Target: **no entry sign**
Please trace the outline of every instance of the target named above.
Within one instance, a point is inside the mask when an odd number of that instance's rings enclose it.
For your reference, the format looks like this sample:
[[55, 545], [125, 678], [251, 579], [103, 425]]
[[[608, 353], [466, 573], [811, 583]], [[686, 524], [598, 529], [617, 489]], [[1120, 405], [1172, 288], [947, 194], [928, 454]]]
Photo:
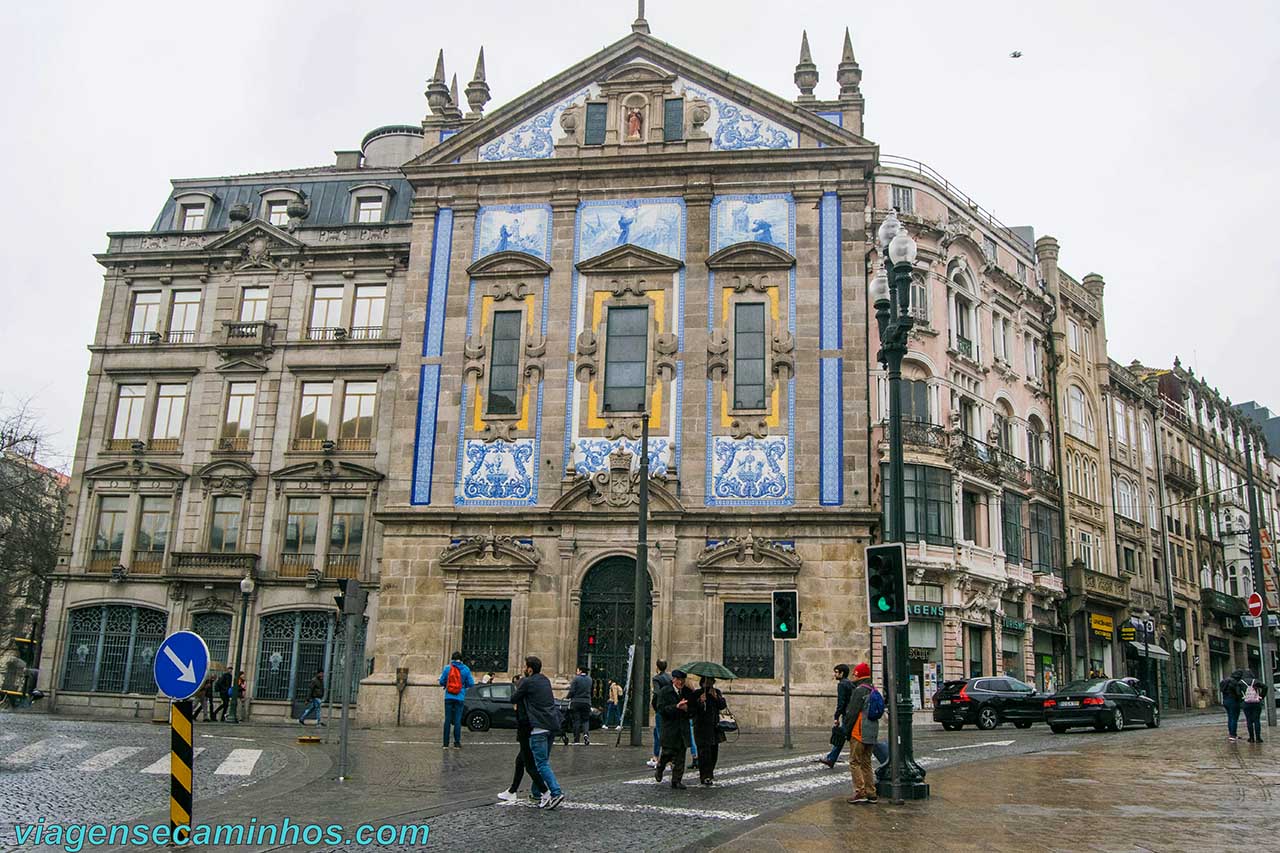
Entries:
[[1250, 616], [1257, 618], [1261, 616], [1263, 609], [1263, 602], [1259, 593], [1253, 592], [1247, 600], [1247, 610]]

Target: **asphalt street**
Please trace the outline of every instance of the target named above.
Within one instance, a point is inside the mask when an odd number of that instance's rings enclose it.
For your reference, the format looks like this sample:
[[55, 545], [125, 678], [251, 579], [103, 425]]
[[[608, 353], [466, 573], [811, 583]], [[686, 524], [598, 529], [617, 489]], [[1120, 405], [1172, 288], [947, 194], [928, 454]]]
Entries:
[[[781, 750], [781, 732], [749, 733], [722, 746], [716, 788], [699, 788], [694, 770], [688, 791], [657, 784], [645, 764], [651, 748], [614, 747], [615, 733], [596, 732], [591, 746], [555, 746], [551, 761], [567, 797], [561, 809], [550, 813], [522, 804], [496, 806], [496, 793], [509, 785], [515, 750], [513, 732], [497, 731], [465, 735], [463, 750], [441, 749], [436, 728], [354, 730], [351, 741], [352, 769], [346, 782], [335, 780], [336, 742], [301, 746], [297, 727], [209, 724], [197, 725], [195, 817], [200, 822], [289, 819], [296, 823], [427, 823], [433, 848], [452, 849], [475, 845], [478, 834], [520, 839], [522, 845], [561, 846], [571, 842], [579, 850], [678, 850], [714, 837], [720, 841], [811, 801], [834, 796], [850, 785], [847, 763], [830, 770], [812, 760], [825, 751], [825, 731], [797, 731], [794, 750]], [[27, 714], [0, 715], [0, 848], [13, 849], [13, 824], [47, 821], [162, 821], [166, 819], [168, 728], [150, 723], [77, 721]], [[917, 757], [927, 769], [1028, 753], [1046, 756], [1100, 746], [1133, 733], [1076, 732], [1055, 736], [1042, 724], [1023, 731], [1006, 725], [991, 731], [946, 732], [929, 722], [917, 728]], [[1166, 717], [1165, 729], [1214, 723], [1217, 717]], [[410, 849], [347, 844], [320, 848], [329, 851]]]

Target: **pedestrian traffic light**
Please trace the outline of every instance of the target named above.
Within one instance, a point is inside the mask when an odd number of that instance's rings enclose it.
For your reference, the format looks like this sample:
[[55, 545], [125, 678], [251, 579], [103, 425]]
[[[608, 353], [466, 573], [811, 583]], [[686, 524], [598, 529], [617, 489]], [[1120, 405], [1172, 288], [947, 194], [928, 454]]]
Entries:
[[904, 546], [900, 543], [867, 546], [865, 554], [869, 623], [874, 626], [902, 625], [908, 623], [906, 593], [905, 556]]
[[358, 580], [352, 579], [339, 579], [339, 593], [333, 597], [340, 614], [351, 614], [358, 615], [363, 614], [366, 604], [366, 596]]
[[593, 647], [596, 643], [596, 638], [594, 632], [590, 632], [587, 637], [587, 643], [588, 647]]
[[772, 637], [776, 640], [793, 640], [798, 638], [799, 631], [798, 592], [794, 590], [782, 590], [772, 592]]

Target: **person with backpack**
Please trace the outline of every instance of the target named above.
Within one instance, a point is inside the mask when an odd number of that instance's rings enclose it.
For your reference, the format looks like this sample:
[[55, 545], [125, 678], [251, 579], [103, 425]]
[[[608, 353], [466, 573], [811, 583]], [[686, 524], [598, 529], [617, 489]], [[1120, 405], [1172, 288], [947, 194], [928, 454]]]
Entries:
[[450, 727], [453, 728], [454, 748], [461, 749], [461, 726], [463, 714], [465, 691], [476, 683], [470, 670], [462, 660], [462, 655], [458, 650], [452, 654], [450, 663], [445, 666], [438, 681], [439, 685], [445, 688], [445, 710], [443, 730], [443, 748], [449, 748]]
[[885, 708], [883, 695], [871, 684], [871, 670], [869, 664], [862, 662], [854, 667], [854, 688], [846, 707], [844, 736], [850, 741], [850, 770], [854, 789], [853, 796], [845, 801], [851, 804], [877, 803], [876, 781], [871, 766], [871, 757], [878, 740], [879, 720], [883, 716]]
[[1236, 670], [1220, 682], [1219, 687], [1222, 697], [1222, 703], [1227, 715], [1228, 741], [1233, 743], [1238, 740], [1238, 723], [1244, 691], [1244, 685], [1241, 679], [1246, 670]]
[[837, 684], [837, 699], [833, 719], [832, 736], [831, 741], [833, 749], [823, 758], [814, 759], [818, 762], [832, 769], [839, 756], [845, 743], [843, 718], [854, 689], [853, 683], [849, 680], [850, 668], [847, 664], [837, 664], [833, 669], [833, 674]]
[[230, 701], [233, 678], [233, 673], [229, 669], [223, 671], [214, 684], [214, 690], [219, 702], [213, 711], [210, 719], [225, 722]]
[[662, 718], [658, 713], [658, 697], [664, 687], [671, 685], [672, 677], [666, 673], [668, 662], [664, 659], [658, 659], [655, 663], [657, 673], [653, 676], [651, 684], [651, 707], [655, 714], [653, 730], [653, 754], [651, 759], [646, 763], [649, 768], [657, 768], [660, 751], [661, 729]]
[[1264, 704], [1263, 700], [1267, 693], [1268, 686], [1258, 681], [1252, 670], [1246, 669], [1242, 671], [1240, 682], [1242, 686], [1240, 703], [1245, 715], [1249, 743], [1258, 743], [1262, 742], [1260, 718]]

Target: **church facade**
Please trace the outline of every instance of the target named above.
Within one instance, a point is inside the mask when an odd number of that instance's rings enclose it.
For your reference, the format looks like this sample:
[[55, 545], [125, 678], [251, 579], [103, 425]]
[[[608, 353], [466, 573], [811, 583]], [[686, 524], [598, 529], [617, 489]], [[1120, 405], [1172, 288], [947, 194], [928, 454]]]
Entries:
[[[791, 671], [796, 714], [827, 703], [832, 663], [870, 656], [861, 596], [862, 552], [876, 524], [868, 475], [865, 210], [877, 149], [863, 137], [860, 74], [847, 35], [836, 101], [818, 101], [812, 93], [818, 74], [805, 45], [796, 76], [802, 96], [790, 103], [652, 37], [641, 19], [631, 34], [486, 117], [483, 65], [466, 90], [470, 113], [446, 87], [442, 61], [427, 93], [433, 112], [423, 123], [425, 151], [402, 168], [414, 189], [413, 230], [386, 501], [373, 672], [361, 686], [361, 715], [368, 720], [434, 720], [442, 713], [436, 678], [453, 651], [501, 679], [519, 671], [525, 654], [538, 654], [555, 680], [589, 663], [601, 693], [610, 679], [624, 683], [633, 624], [642, 420], [648, 416], [650, 495], [646, 661], [721, 660], [742, 677], [731, 685], [735, 711], [756, 725], [781, 723], [782, 652], [771, 636], [771, 591], [797, 588], [803, 617]], [[403, 697], [394, 686], [397, 668], [408, 669]]]

